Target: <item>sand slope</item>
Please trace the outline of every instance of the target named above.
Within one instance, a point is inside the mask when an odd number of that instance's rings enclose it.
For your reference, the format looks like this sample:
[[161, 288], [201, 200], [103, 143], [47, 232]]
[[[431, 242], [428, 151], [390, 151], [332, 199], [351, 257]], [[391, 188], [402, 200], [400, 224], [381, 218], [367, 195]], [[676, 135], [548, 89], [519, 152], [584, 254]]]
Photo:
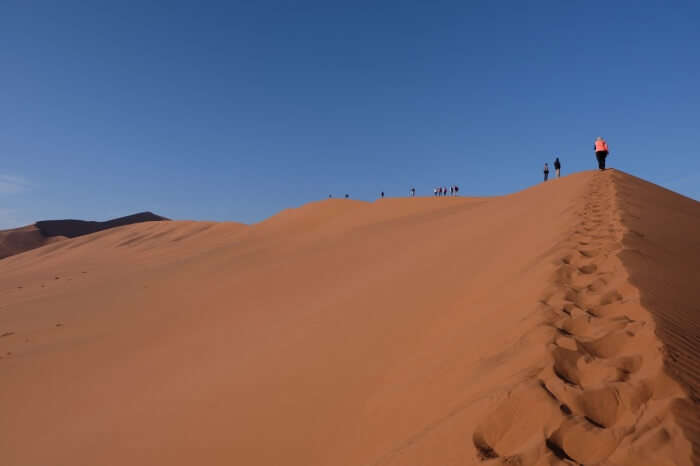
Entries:
[[[116, 228], [47, 246], [0, 261], [0, 452], [8, 465], [235, 464], [264, 465], [691, 464], [698, 435], [692, 413], [697, 384], [698, 299], [688, 274], [700, 264], [696, 234], [699, 204], [616, 171], [580, 173], [501, 198], [389, 199], [371, 203], [333, 199], [289, 210], [256, 225], [194, 222], [151, 222]], [[635, 218], [635, 201], [643, 199], [664, 222]], [[654, 289], [649, 267], [663, 268], [666, 280]], [[674, 241], [674, 248], [660, 246], [660, 241]]]

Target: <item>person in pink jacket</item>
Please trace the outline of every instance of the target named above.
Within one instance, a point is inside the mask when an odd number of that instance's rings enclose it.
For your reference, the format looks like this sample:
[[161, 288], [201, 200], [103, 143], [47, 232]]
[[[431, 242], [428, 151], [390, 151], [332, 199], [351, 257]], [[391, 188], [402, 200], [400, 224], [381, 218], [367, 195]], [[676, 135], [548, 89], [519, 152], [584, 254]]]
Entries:
[[598, 137], [595, 142], [594, 148], [598, 164], [600, 170], [605, 170], [605, 166], [606, 158], [609, 152], [607, 143], [602, 137]]

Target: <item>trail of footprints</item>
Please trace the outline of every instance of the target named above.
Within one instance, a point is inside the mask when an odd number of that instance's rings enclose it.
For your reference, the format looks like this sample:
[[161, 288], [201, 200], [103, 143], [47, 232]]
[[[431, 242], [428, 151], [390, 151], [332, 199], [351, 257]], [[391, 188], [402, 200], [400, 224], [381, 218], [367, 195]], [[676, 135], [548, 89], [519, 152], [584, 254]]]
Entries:
[[643, 443], [651, 448], [665, 440], [652, 438], [665, 433], [646, 422], [640, 422], [651, 399], [660, 397], [658, 380], [662, 365], [661, 351], [656, 342], [648, 314], [640, 307], [638, 291], [626, 283], [627, 276], [616, 254], [621, 248], [623, 231], [616, 207], [614, 189], [608, 173], [599, 173], [592, 182], [591, 192], [580, 213], [581, 220], [564, 244], [552, 285], [540, 302], [544, 326], [549, 328], [541, 342], [546, 345], [548, 359], [536, 378], [516, 388], [478, 427], [472, 437], [480, 459], [497, 464], [541, 465], [548, 464], [608, 464], [617, 449], [646, 435]]

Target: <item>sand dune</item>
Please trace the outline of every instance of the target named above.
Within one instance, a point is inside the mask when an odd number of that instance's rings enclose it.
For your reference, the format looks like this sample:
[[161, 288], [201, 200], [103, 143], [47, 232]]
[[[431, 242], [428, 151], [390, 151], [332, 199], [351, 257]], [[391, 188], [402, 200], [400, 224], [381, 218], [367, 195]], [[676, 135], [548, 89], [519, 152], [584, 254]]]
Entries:
[[620, 172], [583, 172], [500, 198], [387, 199], [371, 203], [333, 199], [288, 210], [256, 225], [196, 222], [149, 222], [125, 226], [58, 242], [0, 261], [0, 449], [3, 465], [212, 464], [279, 465], [698, 464], [698, 416], [700, 324], [698, 274], [700, 263], [700, 204]]
[[85, 235], [112, 228], [149, 221], [158, 221], [167, 219], [149, 212], [143, 212], [102, 222], [77, 220], [54, 220], [40, 221], [28, 226], [9, 230], [0, 230], [0, 259], [24, 252], [33, 249], [67, 238], [72, 238]]

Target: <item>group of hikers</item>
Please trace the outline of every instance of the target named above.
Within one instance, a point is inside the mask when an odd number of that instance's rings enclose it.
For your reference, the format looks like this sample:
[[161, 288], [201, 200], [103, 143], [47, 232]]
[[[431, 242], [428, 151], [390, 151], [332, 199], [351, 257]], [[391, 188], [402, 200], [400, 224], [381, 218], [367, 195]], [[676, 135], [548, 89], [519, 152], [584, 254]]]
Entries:
[[434, 188], [433, 192], [435, 197], [446, 196], [454, 196], [458, 195], [459, 189], [459, 187], [455, 185], [449, 187], [449, 189], [446, 187], [438, 187]]
[[[601, 137], [597, 137], [594, 144], [594, 148], [599, 170], [605, 170], [606, 163], [606, 159], [609, 153], [607, 142]], [[456, 184], [448, 188], [441, 186], [433, 189], [433, 193], [434, 197], [457, 196], [459, 192], [459, 188]], [[556, 178], [560, 178], [561, 174], [561, 161], [557, 155], [553, 163]], [[544, 181], [547, 181], [549, 176], [549, 167], [548, 163], [544, 163]], [[409, 190], [409, 197], [416, 197], [416, 188], [412, 186]], [[385, 194], [383, 191], [379, 193], [381, 198], [385, 198]], [[349, 194], [345, 194], [344, 198], [349, 199]], [[331, 194], [328, 198], [332, 198]]]
[[[607, 142], [601, 137], [597, 137], [594, 144], [594, 148], [599, 170], [605, 170], [606, 160], [609, 153]], [[561, 170], [561, 163], [558, 157], [556, 157], [553, 165], [555, 170], [556, 178], [560, 178]], [[548, 163], [545, 163], [543, 172], [544, 174], [544, 181], [548, 181], [549, 171]]]

